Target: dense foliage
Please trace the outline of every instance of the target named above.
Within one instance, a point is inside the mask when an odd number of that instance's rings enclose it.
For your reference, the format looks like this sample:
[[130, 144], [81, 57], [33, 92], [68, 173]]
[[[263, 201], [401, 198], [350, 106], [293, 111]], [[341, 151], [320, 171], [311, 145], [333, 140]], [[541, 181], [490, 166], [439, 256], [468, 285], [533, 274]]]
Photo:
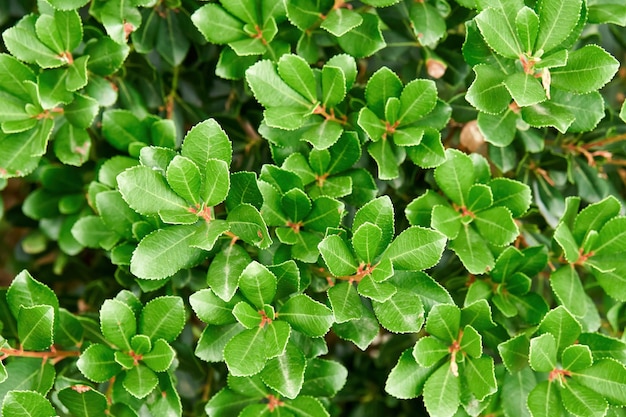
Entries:
[[0, 255], [0, 417], [100, 416], [320, 417], [329, 416], [626, 416], [626, 221], [624, 202], [626, 187], [626, 67], [626, 3], [617, 0], [0, 0], [4, 52], [0, 54], [0, 175], [3, 251]]

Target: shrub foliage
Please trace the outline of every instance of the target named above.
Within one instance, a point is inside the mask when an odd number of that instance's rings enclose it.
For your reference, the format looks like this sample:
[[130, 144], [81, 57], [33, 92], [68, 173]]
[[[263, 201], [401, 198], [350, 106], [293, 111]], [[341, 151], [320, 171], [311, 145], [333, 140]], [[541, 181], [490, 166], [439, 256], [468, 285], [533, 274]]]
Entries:
[[0, 417], [111, 416], [309, 417], [393, 415], [472, 416], [623, 416], [626, 403], [626, 220], [624, 216], [626, 115], [624, 61], [626, 57], [626, 6], [619, 0], [285, 0], [3, 0], [0, 7], [4, 51], [0, 56], [0, 183], [6, 252], [0, 302]]

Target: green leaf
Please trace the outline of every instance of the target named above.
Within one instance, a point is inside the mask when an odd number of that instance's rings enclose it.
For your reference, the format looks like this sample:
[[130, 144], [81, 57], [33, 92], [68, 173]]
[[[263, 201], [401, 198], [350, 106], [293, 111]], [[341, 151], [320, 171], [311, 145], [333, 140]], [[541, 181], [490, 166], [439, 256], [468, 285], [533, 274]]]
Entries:
[[390, 141], [386, 140], [381, 140], [381, 141], [370, 143], [367, 149], [371, 157], [375, 160], [378, 167], [378, 175], [380, 179], [387, 180], [391, 180], [397, 178], [399, 175], [399, 171], [398, 167], [404, 158]]
[[492, 208], [479, 212], [474, 219], [473, 223], [475, 224], [481, 236], [490, 243], [495, 246], [504, 246], [513, 242], [519, 233], [518, 227], [514, 221], [510, 212], [506, 207], [493, 207]]
[[96, 343], [89, 346], [81, 355], [77, 362], [77, 367], [85, 377], [95, 382], [106, 382], [121, 371], [121, 366], [116, 362], [114, 357], [115, 351], [104, 345]]
[[506, 58], [517, 59], [523, 51], [516, 31], [510, 21], [501, 10], [493, 8], [487, 8], [478, 15], [475, 20], [481, 33], [489, 47]]
[[520, 371], [510, 374], [511, 373], [504, 374], [504, 380], [502, 384], [502, 396], [507, 400], [502, 402], [502, 407], [507, 416], [511, 416], [530, 417], [530, 412], [527, 406], [526, 401], [529, 394], [536, 384], [536, 379], [533, 372], [530, 368], [526, 367]]
[[262, 317], [259, 312], [261, 310], [255, 310], [251, 305], [244, 301], [241, 301], [234, 306], [231, 313], [241, 325], [248, 329], [251, 329], [259, 326], [262, 321]]
[[85, 54], [90, 56], [87, 66], [88, 70], [100, 76], [105, 77], [115, 73], [121, 66], [130, 52], [129, 46], [125, 44], [119, 44], [108, 37], [102, 37], [94, 41], [89, 42], [85, 48]]
[[509, 108], [502, 113], [498, 114], [491, 114], [480, 112], [477, 119], [478, 127], [487, 142], [499, 147], [509, 146], [514, 139], [517, 129], [516, 124], [519, 116]]
[[210, 159], [206, 161], [204, 182], [200, 194], [206, 206], [214, 206], [224, 201], [227, 196], [230, 187], [229, 168], [228, 164], [225, 161], [217, 159]]
[[363, 19], [359, 13], [345, 8], [336, 8], [327, 14], [320, 27], [326, 30], [335, 36], [340, 37], [361, 24]]
[[234, 319], [231, 312], [235, 304], [232, 299], [231, 302], [225, 302], [220, 298], [210, 289], [204, 289], [192, 294], [189, 298], [191, 306], [199, 319], [208, 324], [217, 325], [221, 325], [233, 323]]
[[21, 19], [19, 22], [5, 31], [2, 35], [7, 50], [18, 59], [24, 62], [33, 64], [35, 63], [44, 68], [49, 68], [58, 67], [64, 64], [64, 60], [60, 57], [43, 43], [39, 39], [36, 35], [36, 23], [38, 15], [31, 14]]
[[397, 291], [396, 287], [387, 282], [382, 282], [382, 279], [374, 280], [371, 274], [366, 276], [360, 281], [357, 289], [360, 295], [367, 297], [374, 301], [385, 302], [391, 298]]
[[518, 12], [515, 19], [515, 24], [522, 48], [527, 55], [532, 56], [534, 51], [534, 47], [539, 29], [539, 18], [535, 12], [535, 11], [526, 6], [521, 9]]
[[560, 306], [547, 313], [541, 322], [538, 329], [539, 333], [550, 333], [554, 336], [556, 343], [559, 352], [576, 341], [581, 332], [581, 326], [571, 314], [564, 307]]
[[358, 265], [346, 243], [339, 235], [329, 235], [322, 240], [318, 246], [321, 255], [330, 272], [335, 276], [349, 276], [355, 274], [357, 271]]
[[253, 261], [247, 265], [245, 269], [241, 273], [238, 284], [242, 294], [258, 308], [261, 309], [263, 305], [271, 303], [276, 293], [277, 280], [273, 273], [260, 263]]
[[185, 322], [185, 311], [183, 302], [181, 298], [176, 296], [162, 296], [149, 301], [144, 307], [139, 318], [139, 332], [150, 337], [154, 343], [158, 339], [163, 339], [167, 342], [171, 342], [175, 340], [183, 329]]
[[185, 136], [181, 150], [181, 155], [190, 159], [200, 168], [207, 166], [209, 160], [214, 159], [221, 160], [230, 165], [232, 158], [232, 146], [228, 137], [217, 122], [213, 119], [209, 119], [195, 125]]
[[455, 414], [460, 404], [460, 385], [459, 378], [452, 373], [449, 366], [445, 364], [434, 371], [426, 381], [423, 390], [424, 403], [429, 414], [439, 416], [446, 416], [450, 417]]
[[181, 26], [187, 22], [181, 22], [179, 15], [172, 10], [168, 10], [159, 21], [156, 43], [156, 49], [161, 57], [169, 64], [175, 67], [180, 65], [185, 58], [190, 47], [190, 40], [185, 36]]
[[91, 149], [91, 139], [89, 135], [84, 129], [77, 128], [68, 122], [59, 128], [54, 137], [54, 152], [61, 162], [67, 165], [80, 166], [86, 162]]
[[257, 328], [246, 330], [234, 336], [224, 347], [224, 358], [230, 372], [233, 376], [247, 376], [254, 375], [260, 372], [265, 365], [267, 358], [265, 352], [265, 331], [263, 327], [257, 327]]
[[482, 401], [488, 396], [495, 393], [498, 388], [494, 371], [494, 365], [493, 358], [489, 356], [484, 356], [477, 358], [467, 358], [463, 367], [463, 376], [472, 393], [478, 401]]
[[201, 204], [199, 199], [202, 180], [199, 168], [191, 159], [178, 155], [176, 155], [168, 165], [166, 173], [167, 182], [174, 192], [189, 202], [196, 204]]
[[22, 416], [35, 417], [52, 417], [57, 415], [56, 412], [48, 400], [40, 393], [32, 391], [24, 391], [12, 390], [7, 393], [2, 404], [2, 414], [7, 417], [18, 417]]
[[587, 306], [580, 301], [586, 299], [586, 294], [576, 270], [570, 266], [563, 266], [551, 274], [550, 279], [550, 284], [552, 289], [562, 305], [576, 317], [582, 317], [586, 314]]
[[306, 109], [311, 108], [311, 102], [301, 95], [287, 84], [278, 74], [274, 64], [268, 60], [258, 61], [246, 71], [246, 79], [257, 101], [266, 107], [290, 107]]
[[343, 132], [343, 126], [337, 121], [330, 119], [324, 119], [320, 116], [316, 116], [313, 120], [315, 122], [302, 132], [302, 140], [306, 140], [316, 149], [321, 150], [326, 149], [336, 143]]
[[[617, 71], [619, 64], [617, 60], [602, 48], [596, 45], [587, 45], [569, 54], [567, 65], [551, 70], [551, 86], [580, 94], [587, 93], [598, 90], [611, 80]], [[568, 2], [563, 0], [566, 5]]]
[[250, 257], [245, 249], [238, 245], [233, 244], [231, 245], [226, 245], [213, 259], [209, 267], [207, 274], [207, 282], [218, 297], [225, 301], [229, 302], [237, 290], [240, 275], [251, 261]]
[[568, 382], [560, 392], [562, 402], [566, 409], [571, 413], [583, 414], [589, 416], [605, 416], [608, 409], [608, 405], [606, 401], [594, 391], [586, 387], [580, 385], [574, 382]]
[[338, 362], [316, 358], [308, 359], [306, 367], [303, 386], [300, 395], [322, 396], [331, 397], [335, 395], [345, 384], [348, 373], [346, 368]]
[[386, 44], [381, 32], [380, 23], [380, 19], [375, 15], [368, 13], [361, 14], [363, 20], [362, 24], [348, 32], [344, 35], [338, 38], [338, 43], [344, 51], [356, 58], [362, 58], [372, 55], [386, 46]]
[[552, 104], [559, 108], [566, 110], [573, 114], [575, 119], [568, 129], [571, 132], [583, 132], [593, 130], [604, 117], [604, 100], [599, 92], [593, 92], [585, 94], [576, 94], [567, 92], [560, 90], [554, 90], [552, 96]]
[[421, 301], [418, 296], [407, 291], [398, 291], [387, 300], [382, 303], [373, 301], [373, 309], [381, 325], [388, 330], [395, 333], [409, 333], [418, 332], [421, 328], [424, 322], [424, 309]]
[[592, 353], [589, 347], [586, 345], [580, 344], [582, 345], [574, 345], [566, 347], [564, 350], [561, 357], [561, 363], [564, 369], [572, 371], [578, 371], [590, 367], [593, 362]]
[[230, 231], [244, 241], [255, 245], [263, 249], [269, 247], [272, 242], [266, 225], [258, 210], [254, 206], [247, 204], [241, 204], [229, 212], [227, 219], [230, 226]]
[[554, 238], [561, 248], [563, 250], [566, 260], [571, 264], [575, 263], [578, 259], [580, 255], [579, 249], [577, 244], [569, 228], [566, 223], [560, 223], [557, 227], [554, 233]]
[[440, 14], [439, 10], [431, 4], [425, 3], [413, 3], [409, 11], [409, 14], [412, 25], [413, 31], [422, 45], [433, 46], [443, 37], [446, 31], [446, 25], [445, 21]]
[[310, 199], [305, 192], [297, 188], [294, 188], [282, 195], [281, 202], [283, 211], [293, 223], [297, 223], [305, 219], [310, 212], [312, 207]]
[[444, 235], [436, 231], [418, 226], [412, 226], [401, 233], [391, 244], [384, 255], [392, 261], [394, 266], [399, 269], [412, 270], [421, 270], [429, 268], [437, 264], [440, 259], [445, 247], [446, 239]]
[[126, 170], [117, 176], [117, 182], [122, 196], [129, 206], [139, 213], [145, 215], [157, 215], [160, 211], [187, 212], [187, 202], [171, 190], [162, 175], [150, 168], [142, 166], [138, 166]]
[[194, 24], [203, 35], [208, 40], [212, 43], [219, 44], [229, 43], [234, 41], [247, 38], [248, 36], [244, 31], [242, 22], [228, 13], [221, 7], [217, 4], [207, 4], [198, 9], [192, 14], [191, 19]]
[[54, 11], [53, 15], [43, 14], [37, 18], [35, 26], [37, 37], [47, 46], [58, 54], [70, 53], [81, 43], [83, 32], [80, 16], [75, 9], [70, 11]]
[[574, 121], [575, 117], [570, 111], [565, 108], [561, 107], [554, 103], [548, 101], [545, 102], [522, 108], [522, 119], [533, 127], [540, 128], [549, 126], [554, 127], [560, 132], [564, 133]]
[[549, 333], [546, 333], [530, 340], [529, 361], [532, 368], [537, 372], [550, 372], [556, 368], [557, 358], [557, 348], [556, 341], [553, 335]]
[[197, 229], [193, 226], [181, 225], [157, 230], [151, 233], [142, 240], [133, 253], [131, 260], [131, 272], [138, 277], [144, 279], [161, 279], [169, 277], [182, 269], [190, 268], [201, 262], [206, 257], [206, 252], [191, 245], [195, 242]]
[[505, 79], [504, 84], [515, 102], [521, 107], [529, 106], [535, 104], [545, 101], [547, 98], [546, 93], [539, 80], [532, 75], [523, 73], [515, 73], [510, 75]]
[[611, 359], [602, 359], [589, 368], [574, 373], [572, 378], [581, 385], [586, 387], [594, 391], [604, 397], [610, 404], [621, 406], [626, 402], [626, 393], [624, 393], [623, 387], [626, 382], [626, 368], [623, 364]]
[[423, 138], [417, 146], [407, 148], [407, 153], [410, 159], [423, 168], [432, 168], [436, 167], [445, 161], [445, 151], [441, 140], [441, 136], [440, 132], [434, 129], [425, 129]]
[[372, 110], [379, 119], [384, 119], [384, 112], [386, 103], [390, 97], [400, 97], [403, 88], [403, 84], [399, 77], [387, 67], [382, 67], [371, 76], [366, 86], [365, 95], [367, 103], [367, 107]]
[[37, 305], [33, 306], [21, 306], [17, 315], [18, 336], [22, 347], [27, 350], [34, 350], [36, 351], [49, 349], [53, 343], [55, 315], [55, 310], [52, 306], [44, 305]]
[[328, 298], [334, 314], [336, 323], [342, 323], [362, 317], [362, 303], [354, 285], [349, 282], [341, 282], [336, 284], [328, 289]]
[[241, 333], [245, 328], [238, 323], [219, 326], [209, 326], [204, 329], [196, 346], [195, 351], [196, 356], [207, 362], [224, 362], [224, 349], [226, 345], [236, 334]]
[[413, 355], [418, 364], [423, 367], [430, 368], [440, 363], [442, 359], [450, 355], [449, 346], [444, 343], [438, 338], [430, 336], [425, 336], [427, 337], [420, 338], [415, 345], [413, 351]]
[[515, 218], [519, 217], [529, 209], [531, 201], [531, 190], [527, 185], [517, 181], [506, 178], [495, 178], [489, 182], [489, 186], [493, 194], [493, 206], [503, 206], [510, 210], [512, 216]]
[[307, 62], [298, 55], [288, 54], [281, 57], [277, 64], [278, 73], [283, 80], [293, 89], [312, 103], [317, 103], [317, 95], [315, 75]]
[[296, 415], [300, 417], [329, 417], [329, 414], [326, 410], [322, 404], [318, 399], [311, 397], [304, 396], [300, 396], [292, 400], [285, 403], [284, 408], [291, 411]]
[[588, 20], [593, 23], [611, 23], [626, 27], [626, 6], [618, 0], [589, 0], [587, 4]]
[[258, 187], [256, 174], [251, 172], [241, 171], [230, 174], [230, 180], [231, 184], [225, 202], [227, 210], [230, 211], [240, 204], [244, 203], [250, 204], [260, 210], [263, 203], [263, 197]]
[[530, 412], [533, 417], [546, 417], [558, 415], [563, 415], [565, 412], [556, 385], [550, 381], [545, 380], [538, 383], [529, 394], [527, 400], [527, 405]]
[[333, 313], [329, 308], [318, 302], [303, 294], [299, 294], [290, 298], [279, 310], [279, 317], [289, 323], [294, 329], [303, 333], [311, 337], [320, 337], [326, 334], [334, 321]]
[[265, 384], [287, 398], [293, 399], [297, 397], [303, 386], [305, 370], [307, 364], [306, 359], [300, 350], [292, 344], [288, 344], [284, 354], [269, 360], [260, 375]]
[[431, 368], [426, 368], [421, 366], [415, 361], [410, 348], [403, 352], [394, 368], [390, 372], [385, 385], [385, 391], [393, 396], [397, 398], [404, 399], [415, 398], [421, 394], [425, 382], [435, 369]]
[[174, 350], [164, 339], [159, 339], [154, 342], [154, 345], [151, 351], [143, 356], [142, 360], [145, 365], [155, 372], [164, 372], [170, 367], [176, 355]]
[[472, 227], [465, 225], [461, 229], [457, 238], [451, 241], [449, 246], [457, 255], [467, 270], [471, 273], [479, 274], [483, 273], [487, 270], [493, 268], [494, 264], [493, 256], [489, 248], [484, 240]]
[[459, 334], [461, 314], [460, 309], [454, 305], [444, 304], [438, 304], [431, 309], [426, 322], [426, 331], [430, 334], [449, 343], [451, 343], [456, 340]]
[[558, 46], [565, 41], [576, 26], [578, 22], [580, 15], [582, 0], [560, 0], [552, 1], [540, 0], [537, 6], [540, 22], [534, 51], [539, 51], [548, 52]]
[[63, 389], [58, 392], [59, 399], [64, 406], [67, 407], [72, 415], [78, 417], [105, 417], [108, 406], [105, 395], [94, 389], [86, 385], [73, 385]]
[[476, 78], [469, 88], [466, 95], [466, 100], [474, 107], [483, 112], [491, 114], [499, 114], [507, 109], [511, 101], [511, 97], [504, 83], [506, 75], [498, 70], [489, 65], [481, 64], [473, 68]]
[[34, 279], [27, 270], [23, 270], [17, 275], [16, 275], [6, 293], [6, 300], [9, 308], [13, 316], [17, 318], [21, 307], [30, 307], [42, 305], [52, 306], [57, 311], [59, 307], [59, 302], [55, 293], [48, 287], [44, 284]]
[[410, 82], [404, 87], [400, 96], [400, 100], [401, 106], [398, 121], [401, 123], [408, 124], [416, 121], [428, 114], [434, 109], [437, 102], [437, 90], [435, 84], [432, 80], [417, 79]]
[[325, 65], [322, 69], [321, 77], [322, 89], [322, 106], [325, 108], [333, 108], [343, 101], [346, 94], [346, 76], [341, 68]]
[[371, 264], [380, 253], [379, 251], [380, 247], [380, 242], [382, 238], [382, 232], [381, 228], [369, 222], [365, 222], [358, 227], [353, 233], [351, 241], [355, 252], [359, 259], [367, 264]]
[[135, 315], [129, 306], [121, 301], [111, 299], [104, 302], [100, 310], [100, 325], [103, 336], [111, 343], [126, 352], [132, 350], [130, 343], [130, 339], [136, 334], [137, 328], [137, 323]]
[[147, 367], [140, 364], [140, 365], [134, 367], [127, 371], [124, 376], [123, 383], [124, 388], [134, 397], [141, 399], [147, 396], [158, 384], [158, 378], [154, 372]]
[[453, 202], [462, 206], [466, 205], [467, 196], [470, 188], [473, 184], [475, 180], [474, 171], [474, 167], [471, 159], [467, 155], [455, 150], [448, 150], [446, 153], [447, 160], [435, 169], [434, 173], [437, 184], [441, 189]]

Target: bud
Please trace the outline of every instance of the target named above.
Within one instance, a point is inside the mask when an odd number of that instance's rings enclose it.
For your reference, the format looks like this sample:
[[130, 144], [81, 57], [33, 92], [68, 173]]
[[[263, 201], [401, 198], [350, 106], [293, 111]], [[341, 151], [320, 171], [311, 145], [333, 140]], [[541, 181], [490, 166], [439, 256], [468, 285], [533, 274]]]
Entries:
[[444, 75], [447, 68], [446, 64], [440, 60], [432, 58], [428, 58], [426, 61], [426, 66], [427, 72], [429, 76], [435, 79], [439, 79]]

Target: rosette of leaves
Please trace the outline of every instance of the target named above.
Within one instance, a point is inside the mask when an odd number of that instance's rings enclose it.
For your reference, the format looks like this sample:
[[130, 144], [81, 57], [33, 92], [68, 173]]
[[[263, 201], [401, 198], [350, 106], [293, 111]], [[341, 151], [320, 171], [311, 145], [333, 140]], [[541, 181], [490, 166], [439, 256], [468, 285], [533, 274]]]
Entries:
[[449, 246], [457, 255], [467, 270], [473, 274], [481, 274], [493, 269], [495, 260], [491, 248], [503, 247], [512, 243], [519, 234], [519, 229], [514, 220], [528, 210], [531, 200], [530, 188], [523, 183], [506, 178], [492, 178], [486, 160], [477, 154], [469, 156], [457, 150], [449, 149], [446, 153], [447, 160], [435, 169], [434, 178], [444, 196], [430, 189], [408, 205], [405, 213], [411, 225], [430, 226], [444, 234], [450, 240]]
[[626, 289], [624, 285], [626, 270], [623, 260], [626, 251], [623, 244], [623, 237], [626, 233], [626, 218], [620, 215], [622, 208], [618, 200], [613, 196], [589, 205], [579, 212], [580, 197], [568, 197], [566, 206], [567, 210], [554, 232], [553, 238], [562, 250], [562, 260], [569, 265], [559, 269], [552, 274], [550, 284], [560, 303], [579, 319], [586, 315], [589, 298], [585, 290], [588, 285], [588, 275], [583, 274], [581, 282], [580, 270], [590, 271], [606, 294], [619, 301], [626, 301]]
[[[390, 374], [386, 384], [386, 391], [401, 398], [414, 398], [422, 394], [428, 413], [435, 416], [451, 416], [456, 414], [460, 406], [471, 415], [478, 414], [489, 405], [490, 397], [497, 389], [493, 358], [483, 352], [483, 341], [481, 333], [494, 327], [489, 306], [485, 299], [462, 308], [449, 304], [438, 304], [431, 309], [426, 320], [425, 329], [428, 335], [419, 339], [412, 349], [405, 351]], [[412, 378], [407, 379], [410, 373]]]
[[288, 43], [275, 38], [278, 33], [278, 25], [286, 19], [285, 7], [282, 1], [264, 0], [259, 1], [249, 0], [240, 1], [234, 0], [220, 0], [220, 4], [214, 3], [204, 5], [194, 12], [191, 18], [194, 24], [209, 42], [220, 45], [228, 45], [222, 49], [216, 69], [216, 74], [223, 78], [232, 79], [239, 79], [243, 77], [246, 69], [258, 60], [259, 56], [275, 61], [284, 54], [289, 53], [290, 47]]
[[[329, 37], [341, 47], [344, 51], [357, 58], [370, 56], [386, 46], [381, 30], [381, 23], [379, 18], [376, 14], [367, 12], [369, 8], [365, 6], [355, 10], [352, 2], [343, 0], [324, 0], [320, 1], [304, 0], [284, 0], [289, 21], [302, 32], [297, 44], [297, 53], [311, 63], [318, 60], [318, 45], [323, 43], [323, 39]], [[401, 0], [363, 0], [364, 5], [378, 7], [385, 7], [396, 3]]]
[[297, 131], [300, 139], [309, 142], [316, 149], [327, 149], [339, 139], [348, 123], [347, 109], [345, 101], [346, 95], [356, 80], [357, 70], [354, 58], [348, 55], [337, 55], [327, 61], [321, 70], [310, 68], [309, 64], [301, 57], [289, 54], [281, 57], [276, 65], [268, 60], [259, 61], [246, 71], [246, 79], [257, 101], [265, 107], [263, 121], [267, 126], [288, 131]]
[[147, 397], [164, 380], [169, 380], [169, 376], [158, 376], [162, 373], [169, 373], [176, 354], [170, 343], [178, 337], [185, 324], [185, 313], [183, 301], [180, 297], [170, 296], [157, 297], [144, 305], [130, 292], [124, 291], [115, 298], [106, 300], [100, 309], [100, 328], [103, 338], [103, 342], [90, 344], [82, 353], [77, 363], [77, 367], [85, 377], [96, 383], [104, 383], [114, 378], [117, 384], [121, 384], [124, 390], [139, 399]]
[[[239, 239], [263, 248], [271, 243], [267, 228], [255, 204], [260, 208], [260, 195], [249, 191], [246, 173], [238, 175], [237, 187], [231, 188], [229, 168], [232, 156], [232, 145], [225, 133], [212, 118], [195, 126], [186, 134], [180, 152], [167, 148], [141, 145], [139, 164], [128, 158], [114, 158], [103, 175], [109, 186], [115, 186], [114, 191], [97, 185], [91, 194], [100, 215], [82, 218], [75, 233], [80, 233], [85, 239], [98, 245], [99, 236], [93, 234], [108, 230], [108, 237], [121, 243], [119, 254], [120, 263], [129, 262], [131, 273], [141, 279], [160, 280], [168, 278], [179, 270], [193, 267], [206, 258], [220, 236], [225, 235], [228, 240]], [[229, 209], [225, 219], [218, 219], [215, 207], [223, 203]]]
[[[84, 41], [82, 20], [76, 10], [55, 10], [47, 2], [40, 2], [39, 15], [33, 14], [26, 16], [2, 34], [7, 50], [14, 56], [0, 55], [0, 63], [4, 76], [0, 78], [0, 90], [5, 104], [0, 112], [0, 144], [6, 151], [0, 157], [0, 174], [4, 177], [23, 176], [33, 171], [46, 150], [49, 139], [53, 136], [55, 156], [65, 164], [81, 165], [88, 159], [91, 143], [90, 136], [87, 131], [96, 116], [101, 105], [111, 105], [117, 96], [108, 81], [102, 79], [119, 69], [130, 49], [125, 45], [117, 45], [108, 38], [94, 38]], [[104, 60], [94, 58], [105, 52], [108, 58]]]
[[418, 79], [411, 81], [405, 86], [397, 75], [384, 66], [370, 77], [365, 90], [366, 106], [361, 109], [358, 116], [358, 125], [372, 141], [367, 146], [368, 152], [377, 163], [379, 178], [389, 180], [399, 177], [399, 166], [405, 159], [407, 155], [418, 165], [424, 168], [434, 167], [443, 162], [445, 156], [439, 130], [445, 126], [450, 116], [450, 107], [438, 101], [436, 85], [432, 80]]
[[[538, 326], [535, 337], [529, 340], [527, 336], [522, 334], [501, 344], [498, 348], [505, 365], [510, 372], [526, 380], [527, 387], [518, 393], [527, 397], [524, 402], [533, 417], [572, 414], [584, 416], [606, 415], [610, 409], [617, 410], [625, 405], [626, 397], [623, 387], [626, 382], [626, 368], [623, 363], [624, 342], [595, 333], [581, 333], [581, 325], [564, 307], [560, 306], [549, 312]], [[529, 373], [527, 369], [528, 363], [535, 374]]]
[[[347, 371], [338, 363], [321, 359], [315, 358], [309, 361], [306, 369], [303, 390], [308, 395], [299, 395], [293, 399], [283, 398], [273, 390], [269, 389], [259, 376], [247, 377], [228, 377], [228, 386], [220, 391], [211, 398], [207, 404], [205, 410], [209, 417], [223, 417], [235, 415], [242, 416], [298, 416], [305, 415], [313, 417], [326, 417], [330, 415], [319, 400], [313, 397], [318, 396], [333, 397], [345, 382]], [[323, 378], [324, 382], [320, 384], [316, 382], [316, 378]]]
[[274, 232], [282, 244], [290, 246], [290, 253], [291, 257], [306, 263], [316, 263], [319, 256], [318, 245], [325, 235], [327, 228], [339, 228], [343, 214], [343, 204], [337, 200], [326, 196], [320, 196], [314, 199], [307, 195], [300, 177], [293, 173], [270, 165], [265, 165], [262, 170], [258, 184], [263, 197], [262, 216], [268, 226], [275, 226]]
[[[196, 348], [196, 355], [205, 361], [214, 362], [226, 362], [230, 375], [240, 377], [259, 376], [263, 383], [282, 396], [294, 400], [303, 389], [305, 370], [310, 360], [326, 352], [326, 344], [322, 337], [328, 332], [334, 320], [332, 310], [301, 292], [300, 275], [297, 265], [292, 259], [281, 264], [266, 266], [256, 261], [249, 262], [243, 269], [236, 284], [238, 291], [224, 300], [210, 288], [194, 293], [190, 298], [190, 302], [198, 317], [208, 325], [204, 330]], [[333, 365], [327, 371], [334, 375], [337, 367]]]
[[475, 79], [467, 91], [466, 98], [479, 111], [478, 126], [487, 141], [497, 146], [507, 146], [512, 142], [518, 129], [553, 126], [560, 132], [581, 132], [593, 130], [604, 115], [604, 101], [598, 90], [611, 80], [620, 65], [613, 57], [599, 46], [590, 44], [571, 51], [583, 29], [587, 18], [586, 2], [582, 0], [540, 0], [533, 9], [524, 5], [523, 0], [478, 0], [477, 4], [480, 12], [468, 26], [463, 53], [467, 62], [474, 67]]
[[[353, 220], [350, 239], [346, 239], [346, 233], [340, 230], [330, 231], [318, 246], [328, 273], [328, 279], [331, 285], [327, 292], [335, 317], [334, 331], [341, 337], [353, 341], [363, 350], [369, 345], [378, 332], [378, 324], [393, 332], [400, 333], [417, 332], [422, 328], [424, 317], [424, 307], [416, 289], [400, 278], [394, 279], [395, 271], [421, 271], [435, 265], [441, 257], [446, 241], [442, 234], [433, 230], [415, 226], [407, 229], [394, 238], [394, 217], [393, 206], [389, 197], [379, 197], [359, 209]], [[413, 277], [417, 280], [430, 280], [426, 274], [420, 273]], [[366, 306], [361, 297], [371, 300], [373, 312]]]
[[510, 321], [518, 317], [525, 323], [532, 325], [537, 325], [549, 310], [549, 306], [541, 295], [531, 290], [532, 278], [542, 271], [547, 265], [548, 257], [543, 246], [530, 247], [520, 250], [511, 246], [504, 249], [496, 259], [493, 269], [481, 279], [477, 278], [469, 287], [464, 303], [466, 306], [482, 299], [487, 299], [500, 315], [494, 313], [494, 320], [505, 326], [511, 326]]

